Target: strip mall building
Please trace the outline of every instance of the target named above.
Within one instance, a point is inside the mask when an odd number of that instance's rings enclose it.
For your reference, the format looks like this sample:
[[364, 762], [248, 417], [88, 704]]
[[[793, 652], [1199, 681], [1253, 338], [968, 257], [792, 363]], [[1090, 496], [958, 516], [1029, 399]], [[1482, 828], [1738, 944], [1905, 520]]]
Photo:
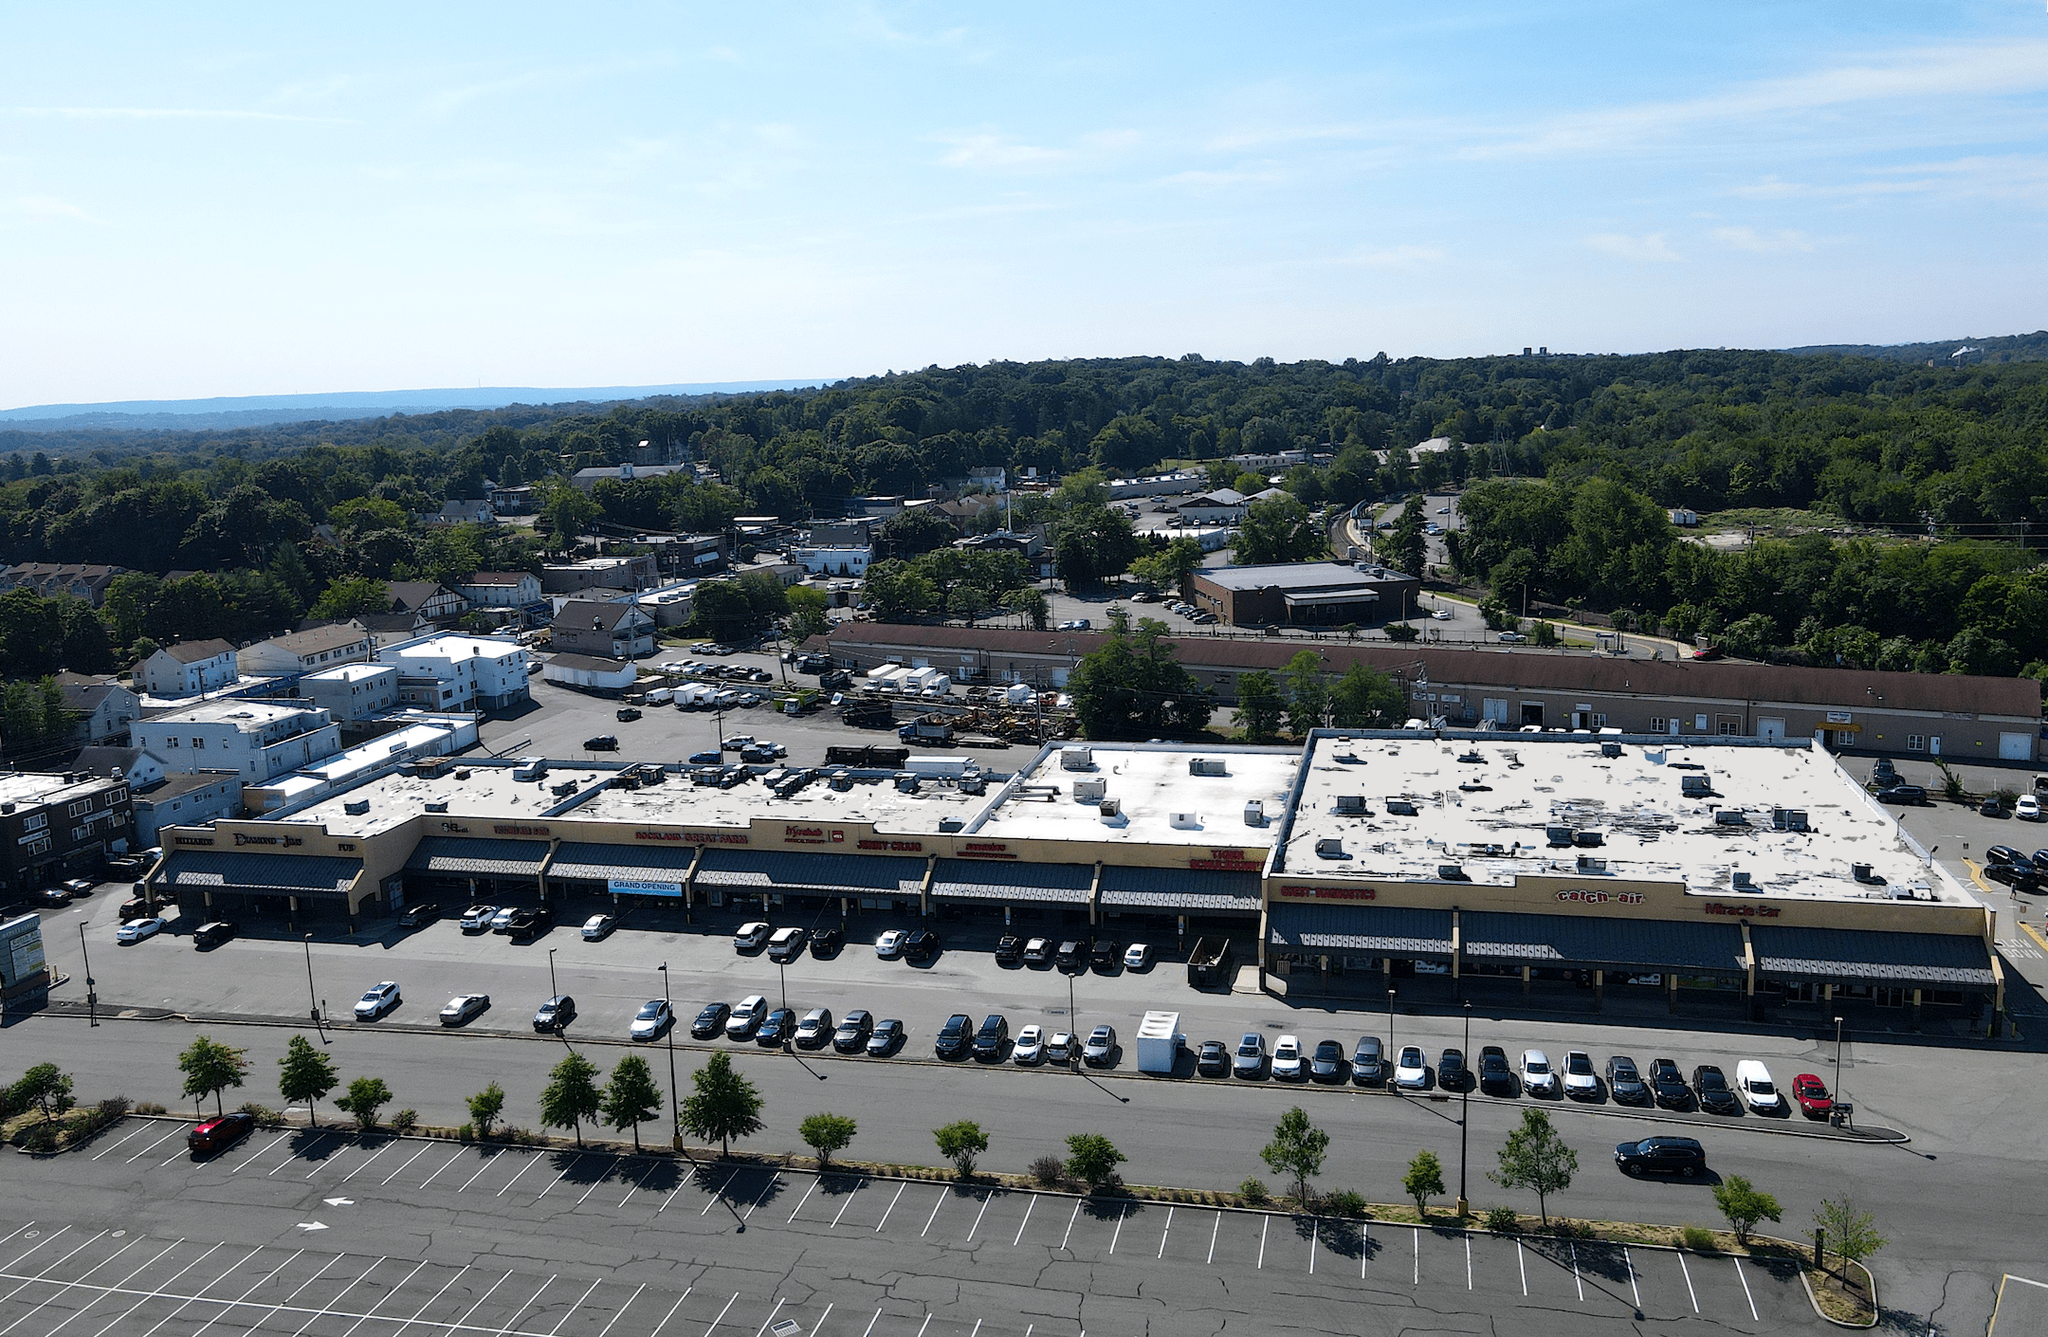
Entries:
[[1371, 993], [1395, 984], [1423, 995], [1559, 993], [1667, 998], [1673, 1011], [1836, 1015], [1848, 1003], [1956, 1024], [1990, 1022], [2005, 1002], [1993, 911], [1936, 865], [1825, 750], [1809, 742], [1481, 733], [1323, 733], [1298, 750], [1157, 745], [1047, 745], [1012, 775], [971, 771], [956, 781], [879, 771], [758, 768], [722, 788], [715, 771], [653, 766], [554, 766], [535, 776], [502, 761], [434, 759], [266, 818], [166, 829], [154, 886], [192, 915], [278, 912], [299, 923], [376, 920], [416, 901], [652, 905], [718, 928], [742, 914], [809, 923], [831, 910], [878, 927], [923, 916], [960, 921], [959, 933], [1106, 934], [1161, 943], [1224, 933], [1269, 986]]

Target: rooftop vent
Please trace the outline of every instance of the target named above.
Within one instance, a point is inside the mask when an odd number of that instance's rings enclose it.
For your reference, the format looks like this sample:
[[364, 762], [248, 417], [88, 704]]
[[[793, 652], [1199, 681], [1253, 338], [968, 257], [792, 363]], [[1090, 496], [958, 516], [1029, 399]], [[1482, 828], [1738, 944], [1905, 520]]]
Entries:
[[1575, 842], [1576, 832], [1570, 826], [1551, 825], [1545, 827], [1547, 843], [1553, 848], [1571, 847]]
[[1402, 798], [1388, 798], [1385, 805], [1387, 813], [1391, 815], [1410, 816], [1418, 816], [1418, 810], [1412, 801]]
[[1341, 858], [1345, 857], [1342, 841], [1338, 838], [1325, 838], [1317, 840], [1315, 847], [1315, 854], [1321, 858]]
[[468, 768], [462, 768], [455, 771], [455, 780], [462, 781], [470, 779], [472, 775], [472, 771]]
[[1876, 875], [1871, 864], [1864, 862], [1852, 863], [1852, 875], [1855, 881], [1861, 884], [1881, 886], [1886, 884], [1886, 879], [1880, 875]]
[[1121, 798], [1103, 798], [1098, 805], [1098, 814], [1105, 819], [1121, 818]]
[[1066, 746], [1061, 749], [1060, 758], [1061, 768], [1067, 770], [1088, 770], [1093, 768], [1092, 748], [1084, 746]]
[[1583, 874], [1605, 874], [1608, 870], [1608, 860], [1581, 855], [1575, 860], [1578, 871]]
[[1464, 764], [1483, 764], [1484, 758], [1475, 748], [1458, 756], [1457, 761]]
[[1716, 825], [1727, 826], [1745, 826], [1749, 824], [1747, 813], [1741, 809], [1720, 809], [1715, 814]]
[[1177, 812], [1169, 814], [1170, 824], [1173, 828], [1187, 830], [1200, 829], [1201, 825], [1199, 814], [1192, 812]]
[[1610, 742], [1603, 742], [1600, 747], [1601, 755], [1606, 758], [1619, 758], [1622, 754], [1622, 749], [1620, 743]]
[[425, 811], [432, 813], [446, 813], [449, 809], [449, 803], [445, 800], [430, 802], [425, 805]]
[[1220, 758], [1197, 757], [1189, 760], [1189, 774], [1199, 776], [1223, 776], [1228, 774], [1225, 761]]
[[1470, 880], [1460, 865], [1450, 863], [1437, 865], [1437, 877], [1444, 880], [1466, 881]]
[[945, 817], [940, 820], [939, 829], [941, 833], [956, 833], [963, 829], [964, 824], [961, 818], [954, 817]]
[[1074, 797], [1077, 801], [1090, 802], [1103, 800], [1106, 792], [1106, 779], [1101, 777], [1091, 777], [1075, 780], [1073, 786]]
[[1604, 837], [1602, 833], [1595, 831], [1577, 831], [1574, 836], [1574, 842], [1578, 847], [1595, 848], [1604, 845]]
[[1339, 795], [1335, 797], [1334, 812], [1343, 815], [1366, 815], [1367, 811], [1364, 795]]
[[1731, 885], [1733, 890], [1740, 891], [1754, 891], [1754, 886], [1751, 872], [1737, 870], [1731, 873]]
[[344, 806], [345, 813], [352, 815], [362, 815], [367, 814], [370, 808], [370, 800], [345, 801]]
[[1252, 827], [1263, 827], [1266, 821], [1263, 801], [1255, 799], [1246, 802], [1243, 809], [1243, 820], [1245, 825]]
[[1681, 778], [1681, 795], [1692, 797], [1704, 797], [1712, 794], [1711, 780], [1706, 776], [1697, 774], [1683, 774]]

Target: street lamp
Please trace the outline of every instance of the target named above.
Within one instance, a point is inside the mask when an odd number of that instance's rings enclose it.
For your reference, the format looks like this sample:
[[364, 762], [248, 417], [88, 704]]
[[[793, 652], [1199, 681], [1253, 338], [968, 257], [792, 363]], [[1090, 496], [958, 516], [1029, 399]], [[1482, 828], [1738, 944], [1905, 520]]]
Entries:
[[551, 997], [559, 997], [559, 990], [555, 967], [555, 954], [558, 949], [551, 947], [548, 951], [548, 962], [550, 970], [551, 990]]
[[665, 961], [658, 968], [662, 975], [664, 987], [664, 1003], [669, 1007], [670, 1015], [667, 1042], [670, 1078], [671, 1082], [672, 1148], [680, 1134], [680, 1113], [677, 1101], [677, 1088], [673, 1039], [674, 1023], [672, 1006], [670, 1002], [668, 965]]
[[1387, 990], [1388, 1026], [1387, 1056], [1390, 1063], [1394, 1062], [1395, 1049], [1394, 1044], [1394, 1007], [1396, 995], [1396, 989], [1390, 985]]
[[1833, 1095], [1834, 1101], [1838, 1102], [1842, 1099], [1841, 1081], [1840, 1077], [1842, 1054], [1842, 1039], [1844, 1018], [1837, 1015], [1834, 1019], [1837, 1029], [1837, 1040], [1835, 1058], [1835, 1081]]
[[1080, 1046], [1080, 1039], [1078, 1033], [1078, 1019], [1076, 1014], [1074, 972], [1068, 971], [1070, 998], [1069, 1012], [1070, 1036], [1068, 1063], [1070, 1070], [1078, 1072], [1078, 1057]]
[[317, 1029], [320, 1025], [321, 1015], [316, 996], [310, 954], [310, 946], [313, 936], [309, 931], [303, 935], [303, 941], [308, 979], [310, 1016]]
[[1464, 1001], [1464, 1057], [1467, 1064], [1461, 1085], [1460, 1140], [1460, 1166], [1458, 1204], [1458, 1215], [1462, 1218], [1470, 1211], [1467, 1193], [1467, 1156], [1469, 1121], [1469, 1096], [1473, 1078], [1470, 1066], [1470, 1024], [1472, 1012], [1471, 1000]]
[[81, 952], [88, 991], [87, 998], [89, 1010], [89, 1026], [97, 1028], [95, 981], [91, 973], [87, 948], [85, 925], [81, 923], [78, 928], [81, 941]]

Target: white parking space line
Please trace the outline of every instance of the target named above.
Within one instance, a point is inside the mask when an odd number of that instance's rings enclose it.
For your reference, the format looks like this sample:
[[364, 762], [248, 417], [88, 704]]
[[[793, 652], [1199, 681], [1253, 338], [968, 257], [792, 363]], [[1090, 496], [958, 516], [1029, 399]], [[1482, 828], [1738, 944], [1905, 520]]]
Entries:
[[907, 1188], [908, 1181], [904, 1181], [899, 1187], [895, 1196], [874, 1229], [874, 1233], [879, 1233], [889, 1216]]
[[917, 1337], [923, 1337], [925, 1331], [928, 1327], [932, 1317], [931, 1313], [927, 1313], [924, 1323], [920, 1325], [918, 1332]]
[[[345, 1284], [335, 1295], [332, 1303], [336, 1303], [357, 1285], [367, 1280], [387, 1259], [383, 1257], [374, 1258], [363, 1274]], [[330, 1307], [314, 1307], [307, 1318], [294, 1333], [292, 1337], [301, 1337], [317, 1321], [331, 1311]], [[311, 1283], [310, 1279], [284, 1303], [289, 1304]]]
[[686, 1287], [685, 1291], [677, 1299], [668, 1312], [651, 1332], [650, 1337], [658, 1337], [680, 1306], [683, 1301], [687, 1299], [693, 1287]]
[[432, 1173], [419, 1187], [423, 1189], [431, 1184], [441, 1173], [461, 1159], [465, 1152], [459, 1148], [450, 1159]]
[[1568, 1242], [1573, 1273], [1579, 1301], [1584, 1303], [1584, 1294], [1583, 1281], [1577, 1263], [1575, 1242]]
[[847, 1194], [839, 1210], [835, 1215], [828, 1229], [835, 1229], [848, 1208], [868, 1181], [864, 1178], [856, 1182], [853, 1191]]
[[1760, 1316], [1757, 1311], [1752, 1293], [1747, 1283], [1741, 1264], [1740, 1258], [1731, 1256], [1731, 1261], [1734, 1265], [1743, 1287], [1746, 1299], [1752, 1312], [1753, 1321], [1760, 1321]]
[[642, 1283], [607, 1323], [597, 1337], [607, 1337], [612, 1328], [632, 1305], [637, 1301], [646, 1288], [646, 1283]]
[[509, 1270], [481, 1296], [452, 1324], [437, 1324], [433, 1326], [444, 1327], [450, 1332], [466, 1330], [467, 1322], [471, 1315], [494, 1294], [496, 1290], [515, 1274]]
[[1173, 1220], [1174, 1208], [1169, 1205], [1169, 1211], [1162, 1234], [1158, 1252], [1156, 1257], [1162, 1259]]
[[1523, 1296], [1526, 1298], [1529, 1294], [1526, 1271], [1526, 1257], [1521, 1243], [1518, 1238], [1515, 1243]]
[[57, 1282], [55, 1290], [42, 1302], [34, 1306], [0, 1331], [1, 1337], [67, 1292], [75, 1286], [83, 1285], [87, 1277], [112, 1262], [140, 1241], [140, 1237], [130, 1241], [105, 1259], [95, 1263], [73, 1282]]
[[710, 1209], [722, 1201], [724, 1190], [737, 1178], [738, 1170], [736, 1169], [717, 1188], [700, 1212], [700, 1216], [708, 1214]]
[[147, 1131], [155, 1126], [153, 1122], [141, 1122], [127, 1134], [111, 1144], [89, 1159], [96, 1161], [101, 1159], [129, 1141]]
[[[59, 1266], [80, 1250], [86, 1247], [106, 1232], [100, 1232], [82, 1242], [45, 1267], [42, 1271], [22, 1280], [4, 1296], [0, 1296], [0, 1302], [3, 1302], [35, 1282], [39, 1278], [53, 1268]], [[67, 1225], [43, 1242], [48, 1243], [70, 1229]], [[34, 1248], [22, 1255], [23, 1259], [35, 1252]]]
[[499, 1337], [503, 1337], [515, 1329], [519, 1318], [536, 1303], [558, 1277], [552, 1275], [526, 1304], [513, 1311], [512, 1320], [498, 1330]]
[[1410, 1232], [1414, 1247], [1414, 1257], [1413, 1284], [1419, 1286], [1419, 1243], [1421, 1230], [1419, 1226]]
[[1469, 1232], [1465, 1232], [1463, 1238], [1468, 1278], [1468, 1292], [1474, 1289], [1474, 1276], [1471, 1243], [1471, 1236]]
[[[58, 1236], [70, 1229], [66, 1226], [46, 1237], [4, 1265], [4, 1269], [10, 1269]], [[10, 1242], [18, 1235], [28, 1233], [29, 1239], [40, 1233], [31, 1229], [37, 1224], [32, 1219], [7, 1238]]]
[[1224, 1214], [1220, 1211], [1216, 1211], [1214, 1218], [1214, 1223], [1212, 1227], [1212, 1238], [1208, 1252], [1207, 1263], [1212, 1264], [1221, 1222]]
[[1372, 1251], [1370, 1233], [1370, 1222], [1361, 1224], [1361, 1260], [1360, 1279], [1364, 1280], [1367, 1274], [1367, 1268]]
[[780, 1177], [779, 1173], [771, 1176], [761, 1194], [741, 1217], [742, 1222], [749, 1220], [759, 1206], [763, 1204], [770, 1193], [780, 1185]]
[[1081, 1205], [1081, 1200], [1077, 1198], [1069, 1223], [1063, 1236], [1061, 1248], [1064, 1252], [1067, 1248]]
[[993, 1197], [993, 1189], [984, 1194], [980, 1208], [966, 1238], [966, 1242], [971, 1243], [977, 1231], [990, 1202]]
[[786, 1302], [786, 1299], [779, 1299], [768, 1317], [757, 1331], [756, 1337], [762, 1336]]
[[1677, 1256], [1684, 1274], [1693, 1309], [1696, 1314], [1700, 1312], [1696, 1294], [1685, 1259], [1684, 1253], [1680, 1251]]
[[536, 1195], [536, 1202], [555, 1186], [561, 1182], [567, 1175], [583, 1158], [580, 1153], [569, 1158], [558, 1175]]
[[134, 1304], [111, 1320], [95, 1333], [93, 1337], [102, 1337], [151, 1300], [164, 1294], [169, 1286], [225, 1245], [217, 1243], [177, 1272], [161, 1286], [137, 1299]]
[[1632, 1257], [1625, 1245], [1623, 1249], [1625, 1266], [1628, 1270], [1635, 1310], [1641, 1312], [1642, 1308], [1636, 1270], [1633, 1268]]
[[800, 1197], [799, 1201], [786, 1220], [786, 1223], [794, 1221], [796, 1217], [817, 1187], [823, 1176], [814, 1176], [804, 1195]]
[[343, 1178], [340, 1182], [344, 1184], [377, 1160], [396, 1143], [392, 1141], [386, 1143]]
[[392, 1337], [398, 1337], [430, 1308], [460, 1279], [471, 1269], [469, 1265], [464, 1265], [457, 1270], [430, 1299], [419, 1308], [412, 1317], [399, 1326]]
[[244, 1301], [259, 1288], [273, 1279], [300, 1256], [304, 1253], [303, 1248], [295, 1251], [282, 1263], [263, 1274], [229, 1304], [224, 1304], [219, 1311], [194, 1333], [192, 1337], [199, 1337]]
[[1108, 1253], [1113, 1256], [1120, 1236], [1122, 1226], [1128, 1218], [1130, 1206], [1127, 1202], [1120, 1213], [1113, 1233], [1112, 1240]]
[[174, 1127], [171, 1131], [149, 1143], [132, 1156], [128, 1157], [124, 1164], [130, 1163], [148, 1154], [163, 1142], [183, 1131], [180, 1127]]
[[739, 1297], [739, 1293], [735, 1292], [731, 1298], [706, 1330], [705, 1337], [710, 1337], [710, 1335], [723, 1320], [726, 1314]]
[[927, 1234], [945, 1200], [948, 1190], [942, 1187], [935, 1202], [924, 1229], [920, 1231], [920, 1238], [924, 1238]]
[[1257, 1269], [1262, 1271], [1268, 1231], [1270, 1223], [1270, 1215], [1262, 1218], [1261, 1240], [1258, 1255]]
[[424, 1143], [414, 1154], [401, 1164], [389, 1175], [380, 1181], [380, 1186], [388, 1184], [428, 1150], [433, 1145], [431, 1142]]
[[570, 1308], [550, 1331], [546, 1337], [554, 1337], [574, 1314], [589, 1298], [595, 1291], [602, 1280], [601, 1278], [592, 1282], [587, 1291]]
[[143, 1337], [154, 1337], [155, 1333], [193, 1304], [205, 1301], [205, 1291], [231, 1274], [250, 1258], [261, 1251], [261, 1245], [233, 1263], [229, 1268], [201, 1287], [191, 1296], [186, 1298], [174, 1309], [145, 1333]]
[[[478, 1167], [457, 1189], [458, 1193], [465, 1191], [473, 1181], [498, 1162], [499, 1156], [483, 1157]], [[523, 1165], [519, 1173], [523, 1173], [526, 1167]], [[513, 1153], [500, 1153], [504, 1155]]]
[[[116, 1282], [108, 1290], [117, 1292], [135, 1277], [148, 1269], [166, 1254], [185, 1241], [181, 1238], [163, 1249]], [[71, 1316], [52, 1329], [43, 1337], [52, 1337], [77, 1318], [82, 1317], [90, 1305], [82, 1307]]]
[[[310, 1168], [304, 1178], [310, 1180], [323, 1169], [328, 1168], [332, 1163], [332, 1158], [313, 1160]], [[348, 1148], [344, 1147], [337, 1148], [333, 1155], [337, 1157]]]
[[871, 1337], [872, 1332], [882, 1313], [882, 1308], [878, 1308], [870, 1323], [864, 1331], [861, 1337]]
[[337, 1254], [329, 1259], [326, 1263], [282, 1301], [274, 1305], [260, 1318], [250, 1324], [250, 1332], [254, 1330], [297, 1299], [298, 1295], [324, 1275], [329, 1268], [347, 1255]]
[[289, 1130], [279, 1132], [270, 1142], [249, 1154], [235, 1165], [228, 1173], [232, 1176], [238, 1174], [243, 1169], [254, 1163], [291, 1135]]
[[1027, 1203], [1027, 1209], [1013, 1241], [1013, 1248], [1021, 1244], [1021, 1238], [1027, 1225], [1031, 1214], [1040, 1195], [1033, 1193]]
[[[286, 1158], [267, 1172], [265, 1177], [272, 1177], [280, 1170], [293, 1164], [298, 1157], [298, 1153], [288, 1147]], [[309, 1139], [309, 1142], [327, 1136], [324, 1129], [316, 1139]]]
[[1309, 1256], [1308, 1271], [1310, 1276], [1314, 1275], [1315, 1257], [1319, 1233], [1319, 1218], [1312, 1218], [1312, 1232], [1309, 1250]]
[[628, 1190], [626, 1195], [620, 1200], [618, 1207], [624, 1207], [652, 1175], [661, 1162], [651, 1160], [645, 1172]]
[[[813, 1326], [810, 1337], [815, 1337], [834, 1306], [832, 1302], [828, 1302], [825, 1310], [821, 1315], [817, 1323]], [[1029, 1337], [1028, 1330], [1027, 1337]]]
[[377, 1310], [393, 1300], [427, 1264], [426, 1260], [421, 1260], [410, 1273], [358, 1318], [344, 1333], [342, 1337], [351, 1337], [354, 1332], [376, 1314]]
[[537, 1153], [529, 1156], [520, 1169], [494, 1196], [502, 1196], [524, 1176], [525, 1172], [542, 1159]]

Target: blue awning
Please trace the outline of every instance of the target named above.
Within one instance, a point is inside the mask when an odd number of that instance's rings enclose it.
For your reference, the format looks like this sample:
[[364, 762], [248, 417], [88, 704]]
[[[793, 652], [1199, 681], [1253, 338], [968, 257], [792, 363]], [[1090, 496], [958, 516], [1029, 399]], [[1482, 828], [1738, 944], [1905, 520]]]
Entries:
[[1538, 966], [1635, 967], [1648, 970], [1738, 973], [1744, 970], [1740, 929], [1737, 925], [1579, 916], [1466, 911], [1459, 918], [1464, 958]]
[[1268, 926], [1270, 943], [1312, 951], [1340, 951], [1385, 957], [1450, 959], [1452, 951], [1452, 916], [1451, 911], [1419, 908], [1342, 905], [1300, 905], [1276, 903], [1270, 907]]
[[932, 895], [939, 899], [981, 900], [1021, 903], [1057, 903], [1087, 905], [1095, 881], [1093, 864], [1043, 864], [952, 859], [939, 860], [932, 885]]
[[1977, 936], [1751, 925], [1751, 940], [1759, 971], [1766, 977], [1780, 980], [1868, 982], [1892, 986], [1921, 986], [1992, 988], [1997, 983], [1984, 942]]
[[1100, 904], [1107, 909], [1211, 914], [1222, 913], [1258, 914], [1261, 901], [1261, 881], [1258, 873], [1237, 873], [1166, 868], [1105, 866], [1102, 870]]
[[764, 852], [709, 849], [697, 873], [696, 886], [753, 892], [790, 891], [805, 893], [917, 896], [927, 865], [922, 858], [863, 855], [810, 854], [773, 851]]

